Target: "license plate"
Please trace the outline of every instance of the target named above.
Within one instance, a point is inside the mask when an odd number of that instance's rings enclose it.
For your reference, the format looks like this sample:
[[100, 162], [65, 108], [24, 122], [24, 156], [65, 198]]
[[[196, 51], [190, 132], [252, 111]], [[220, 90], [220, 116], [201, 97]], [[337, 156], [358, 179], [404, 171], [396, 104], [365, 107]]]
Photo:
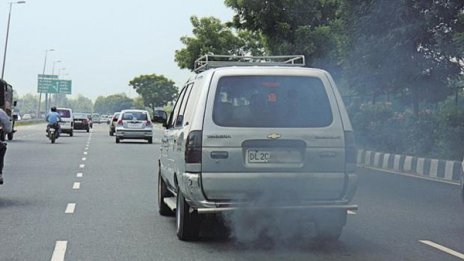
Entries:
[[129, 123], [128, 126], [128, 128], [141, 128], [142, 126], [142, 124], [137, 124]]
[[249, 163], [266, 163], [270, 162], [271, 158], [271, 153], [270, 151], [258, 150], [247, 150], [247, 158]]

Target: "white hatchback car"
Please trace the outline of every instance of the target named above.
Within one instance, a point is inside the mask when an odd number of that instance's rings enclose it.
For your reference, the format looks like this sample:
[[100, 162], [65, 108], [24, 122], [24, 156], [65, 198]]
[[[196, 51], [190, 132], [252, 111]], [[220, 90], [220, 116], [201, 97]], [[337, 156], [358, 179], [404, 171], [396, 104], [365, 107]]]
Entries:
[[116, 143], [120, 143], [120, 140], [127, 139], [143, 139], [148, 141], [148, 143], [152, 143], [153, 139], [153, 125], [151, 121], [150, 114], [145, 110], [134, 110], [123, 110], [119, 115], [115, 129]]

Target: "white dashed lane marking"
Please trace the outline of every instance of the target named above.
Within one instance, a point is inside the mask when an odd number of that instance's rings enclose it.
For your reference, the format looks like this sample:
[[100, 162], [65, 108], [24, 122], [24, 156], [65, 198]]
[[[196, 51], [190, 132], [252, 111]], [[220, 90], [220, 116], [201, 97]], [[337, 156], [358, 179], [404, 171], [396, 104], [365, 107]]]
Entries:
[[76, 204], [74, 203], [69, 203], [66, 208], [65, 213], [66, 214], [73, 214], [75, 210]]
[[85, 155], [86, 155], [89, 153], [87, 152], [82, 153]]
[[67, 241], [57, 241], [55, 245], [55, 248], [52, 255], [51, 261], [63, 261], [64, 259], [67, 247]]
[[81, 164], [80, 163], [79, 168], [84, 168], [85, 166], [85, 164]]
[[77, 172], [76, 177], [80, 178], [83, 177], [83, 173], [78, 173]]
[[83, 156], [82, 161], [86, 161], [86, 158], [84, 157]]
[[80, 182], [74, 182], [73, 187], [74, 190], [80, 189]]
[[357, 213], [353, 211], [349, 210], [348, 209], [347, 214], [352, 215], [356, 215]]
[[419, 242], [432, 247], [448, 254], [464, 260], [464, 254], [458, 252], [449, 248], [443, 246], [428, 240], [419, 240]]

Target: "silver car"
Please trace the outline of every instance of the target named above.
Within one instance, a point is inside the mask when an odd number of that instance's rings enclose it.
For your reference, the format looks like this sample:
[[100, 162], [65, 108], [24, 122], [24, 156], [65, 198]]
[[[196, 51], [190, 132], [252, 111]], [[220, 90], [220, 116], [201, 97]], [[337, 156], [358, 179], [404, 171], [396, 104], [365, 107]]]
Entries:
[[116, 125], [115, 129], [116, 143], [118, 143], [124, 139], [143, 139], [148, 141], [148, 143], [152, 143], [153, 139], [153, 125], [151, 121], [150, 114], [145, 110], [124, 110], [120, 112]]
[[[303, 56], [289, 57], [287, 61], [271, 63], [272, 57], [253, 63], [229, 62], [235, 57], [220, 57], [219, 61], [211, 62], [214, 57], [210, 56], [198, 63], [205, 68], [186, 82], [167, 122], [160, 116], [155, 117], [156, 122], [163, 122], [166, 129], [162, 142], [159, 163], [158, 194], [159, 214], [164, 215], [176, 214], [177, 235], [180, 240], [194, 240], [199, 234], [199, 222], [205, 214], [231, 212], [243, 210], [276, 210], [284, 213], [301, 212], [303, 219], [315, 224], [317, 236], [325, 241], [338, 239], [346, 222], [348, 210], [356, 210], [357, 206], [350, 203], [357, 187], [357, 177], [355, 173], [355, 151], [352, 127], [339, 92], [330, 74], [323, 70], [304, 67], [304, 63], [294, 63], [299, 59], [304, 60]], [[243, 60], [255, 61], [263, 58], [257, 57]]]

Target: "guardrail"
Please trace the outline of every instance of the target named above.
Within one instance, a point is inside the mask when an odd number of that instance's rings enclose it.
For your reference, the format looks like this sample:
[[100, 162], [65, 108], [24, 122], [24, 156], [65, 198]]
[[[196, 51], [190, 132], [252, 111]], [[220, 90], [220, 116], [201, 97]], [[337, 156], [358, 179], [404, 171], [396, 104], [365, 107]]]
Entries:
[[358, 150], [357, 161], [358, 165], [368, 167], [370, 167], [387, 170], [409, 174], [423, 177], [453, 182], [460, 181], [462, 170], [461, 162], [455, 161], [434, 159], [398, 154], [394, 154], [364, 150]]

